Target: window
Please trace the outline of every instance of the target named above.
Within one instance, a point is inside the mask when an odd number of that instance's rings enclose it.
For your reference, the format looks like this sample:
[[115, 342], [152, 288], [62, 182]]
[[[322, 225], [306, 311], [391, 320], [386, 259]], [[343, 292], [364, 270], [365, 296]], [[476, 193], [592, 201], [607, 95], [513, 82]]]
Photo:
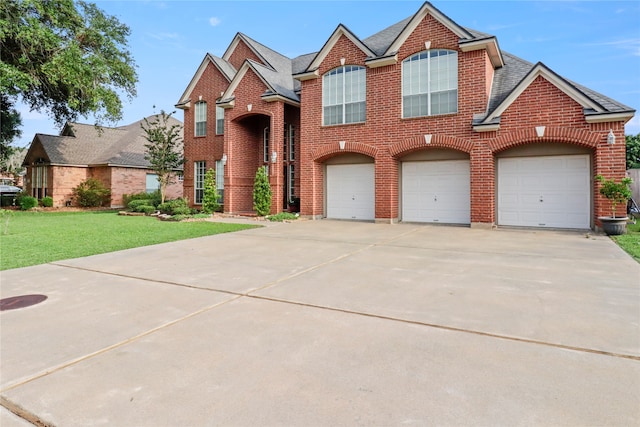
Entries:
[[157, 190], [159, 190], [160, 187], [157, 174], [146, 174], [146, 193], [152, 193]]
[[416, 54], [404, 60], [402, 66], [403, 118], [437, 115], [457, 112], [458, 84], [458, 71], [457, 52], [446, 50], [431, 50]]
[[288, 140], [289, 146], [289, 160], [294, 162], [295, 158], [295, 129], [293, 125], [289, 125], [289, 142]]
[[219, 195], [219, 199], [218, 202], [223, 205], [224, 201], [224, 162], [221, 160], [216, 161], [216, 188]]
[[224, 108], [223, 108], [216, 106], [216, 134], [219, 135], [223, 135], [224, 133]]
[[47, 196], [47, 184], [48, 166], [34, 166], [32, 169], [32, 196], [38, 199], [42, 199], [42, 198]]
[[295, 196], [295, 167], [292, 163], [289, 166], [289, 176], [288, 195], [289, 201], [292, 201], [294, 196]]
[[206, 136], [207, 107], [206, 102], [197, 102], [195, 105], [195, 137], [202, 136]]
[[344, 66], [333, 70], [323, 76], [323, 125], [330, 125], [363, 122], [365, 121], [366, 111], [366, 68], [358, 66]]
[[269, 133], [269, 129], [267, 126], [265, 129], [264, 127], [263, 138], [263, 161], [266, 163], [270, 162], [269, 161], [269, 137], [270, 137]]
[[206, 172], [206, 161], [196, 161], [194, 164], [194, 204], [202, 204], [203, 197], [204, 193], [204, 180]]

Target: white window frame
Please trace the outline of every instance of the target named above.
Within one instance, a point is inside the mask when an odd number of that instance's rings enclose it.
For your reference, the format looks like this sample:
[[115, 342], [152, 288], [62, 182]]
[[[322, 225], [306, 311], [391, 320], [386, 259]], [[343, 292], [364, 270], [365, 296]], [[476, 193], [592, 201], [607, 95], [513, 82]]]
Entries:
[[294, 125], [290, 124], [289, 127], [289, 135], [288, 133], [289, 139], [289, 160], [294, 162], [295, 158], [295, 129]]
[[263, 131], [263, 159], [264, 163], [269, 163], [270, 159], [269, 151], [270, 147], [270, 131], [269, 127], [265, 127]]
[[194, 164], [194, 204], [201, 205], [203, 200], [204, 192], [204, 180], [206, 172], [206, 161], [195, 161]]
[[[362, 123], [366, 121], [366, 68], [361, 66], [353, 65], [341, 66], [330, 71], [323, 76], [322, 98], [323, 110], [323, 115], [322, 122], [324, 126], [357, 123]], [[359, 109], [361, 105], [362, 111], [362, 116], [358, 110], [357, 119], [353, 119], [354, 114], [353, 111], [347, 111], [355, 107]], [[329, 114], [328, 111], [336, 111], [336, 114]]]
[[[402, 118], [422, 117], [458, 113], [458, 51], [443, 49], [433, 49], [413, 54], [402, 62]], [[438, 103], [439, 97], [447, 97], [448, 101]], [[449, 108], [442, 110], [442, 106], [449, 106]], [[410, 107], [408, 102], [415, 104]], [[450, 100], [455, 96], [455, 101]], [[439, 107], [436, 112], [435, 106]], [[412, 108], [411, 112], [406, 110]]]
[[225, 111], [223, 107], [216, 106], [216, 135], [223, 135], [224, 133], [224, 115]]
[[206, 136], [207, 108], [207, 103], [204, 101], [200, 101], [195, 103], [194, 112], [194, 137], [201, 137]]
[[222, 204], [224, 203], [224, 170], [225, 164], [221, 159], [215, 162], [216, 168], [216, 187], [219, 197], [219, 203]]
[[288, 190], [289, 190], [288, 199], [291, 203], [293, 200], [294, 195], [295, 197], [295, 165], [293, 164], [289, 164], [288, 169], [288, 177], [289, 181]]

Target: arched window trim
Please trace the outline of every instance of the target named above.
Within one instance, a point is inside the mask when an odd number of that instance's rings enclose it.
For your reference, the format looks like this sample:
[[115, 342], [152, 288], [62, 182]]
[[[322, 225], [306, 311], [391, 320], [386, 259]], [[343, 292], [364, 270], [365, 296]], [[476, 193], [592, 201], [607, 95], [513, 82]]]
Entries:
[[402, 61], [402, 110], [403, 118], [420, 117], [457, 113], [458, 109], [458, 51], [446, 49], [430, 49], [413, 54]]
[[345, 65], [332, 69], [323, 75], [322, 100], [323, 109], [322, 120], [323, 126], [366, 122], [366, 67], [358, 65]]

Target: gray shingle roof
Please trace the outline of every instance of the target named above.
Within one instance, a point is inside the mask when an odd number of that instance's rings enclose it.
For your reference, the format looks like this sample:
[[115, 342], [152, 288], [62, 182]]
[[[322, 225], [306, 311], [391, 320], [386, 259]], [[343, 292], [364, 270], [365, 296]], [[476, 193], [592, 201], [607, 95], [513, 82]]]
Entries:
[[[296, 74], [301, 74], [307, 71], [318, 52], [301, 55], [292, 60], [243, 34], [238, 33], [267, 64], [261, 65], [252, 61], [252, 66], [273, 89], [275, 93], [291, 99], [299, 101], [299, 95], [295, 92], [300, 90], [300, 82], [292, 77]], [[508, 53], [502, 52], [504, 66], [495, 70], [491, 93], [486, 112], [488, 114], [501, 104], [531, 70], [535, 65]], [[389, 48], [410, 22], [414, 14], [362, 40], [362, 43], [378, 56], [384, 55]], [[590, 89], [578, 84], [566, 80], [590, 99], [603, 107], [609, 112], [628, 112], [632, 109]], [[459, 27], [466, 31], [471, 38], [465, 34], [464, 42], [471, 42], [495, 38], [493, 35], [465, 27]], [[224, 60], [220, 61], [230, 67]], [[451, 25], [459, 25], [451, 21]], [[447, 20], [446, 15], [442, 14]]]
[[[80, 166], [105, 165], [149, 168], [149, 162], [144, 158], [146, 151], [145, 145], [148, 141], [144, 138], [145, 134], [141, 127], [142, 119], [129, 125], [116, 128], [103, 127], [99, 129], [92, 125], [77, 123], [71, 123], [65, 128], [68, 132], [59, 136], [36, 134], [34, 141], [40, 141], [51, 163], [62, 165], [75, 165]], [[168, 120], [170, 125], [182, 125], [180, 121], [172, 117]], [[151, 121], [154, 116], [146, 118]]]

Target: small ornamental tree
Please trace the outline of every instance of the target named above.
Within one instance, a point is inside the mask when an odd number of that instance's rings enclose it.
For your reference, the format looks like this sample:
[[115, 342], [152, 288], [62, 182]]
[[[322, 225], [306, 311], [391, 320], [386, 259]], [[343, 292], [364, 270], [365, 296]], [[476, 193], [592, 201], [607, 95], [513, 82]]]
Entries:
[[154, 116], [150, 121], [146, 118], [141, 126], [145, 134], [145, 138], [148, 142], [145, 146], [147, 150], [145, 157], [157, 175], [160, 188], [161, 203], [165, 203], [166, 192], [167, 186], [175, 182], [175, 171], [183, 167], [184, 159], [182, 152], [182, 139], [181, 134], [183, 126], [171, 118], [173, 113], [167, 114], [162, 110], [161, 113]]
[[219, 196], [217, 191], [215, 177], [216, 173], [215, 169], [207, 169], [204, 179], [204, 184], [202, 204], [202, 212], [210, 214], [219, 209], [219, 205], [218, 200]]
[[595, 179], [602, 184], [599, 191], [601, 194], [611, 201], [612, 209], [612, 218], [616, 218], [616, 208], [618, 204], [626, 204], [628, 200], [632, 195], [630, 187], [632, 180], [628, 177], [622, 178], [621, 183], [616, 183], [613, 179], [607, 180], [601, 175], [597, 175]]
[[267, 173], [267, 169], [266, 166], [261, 166], [257, 171], [254, 183], [253, 198], [254, 209], [259, 216], [265, 216], [269, 214], [272, 200], [272, 194]]

